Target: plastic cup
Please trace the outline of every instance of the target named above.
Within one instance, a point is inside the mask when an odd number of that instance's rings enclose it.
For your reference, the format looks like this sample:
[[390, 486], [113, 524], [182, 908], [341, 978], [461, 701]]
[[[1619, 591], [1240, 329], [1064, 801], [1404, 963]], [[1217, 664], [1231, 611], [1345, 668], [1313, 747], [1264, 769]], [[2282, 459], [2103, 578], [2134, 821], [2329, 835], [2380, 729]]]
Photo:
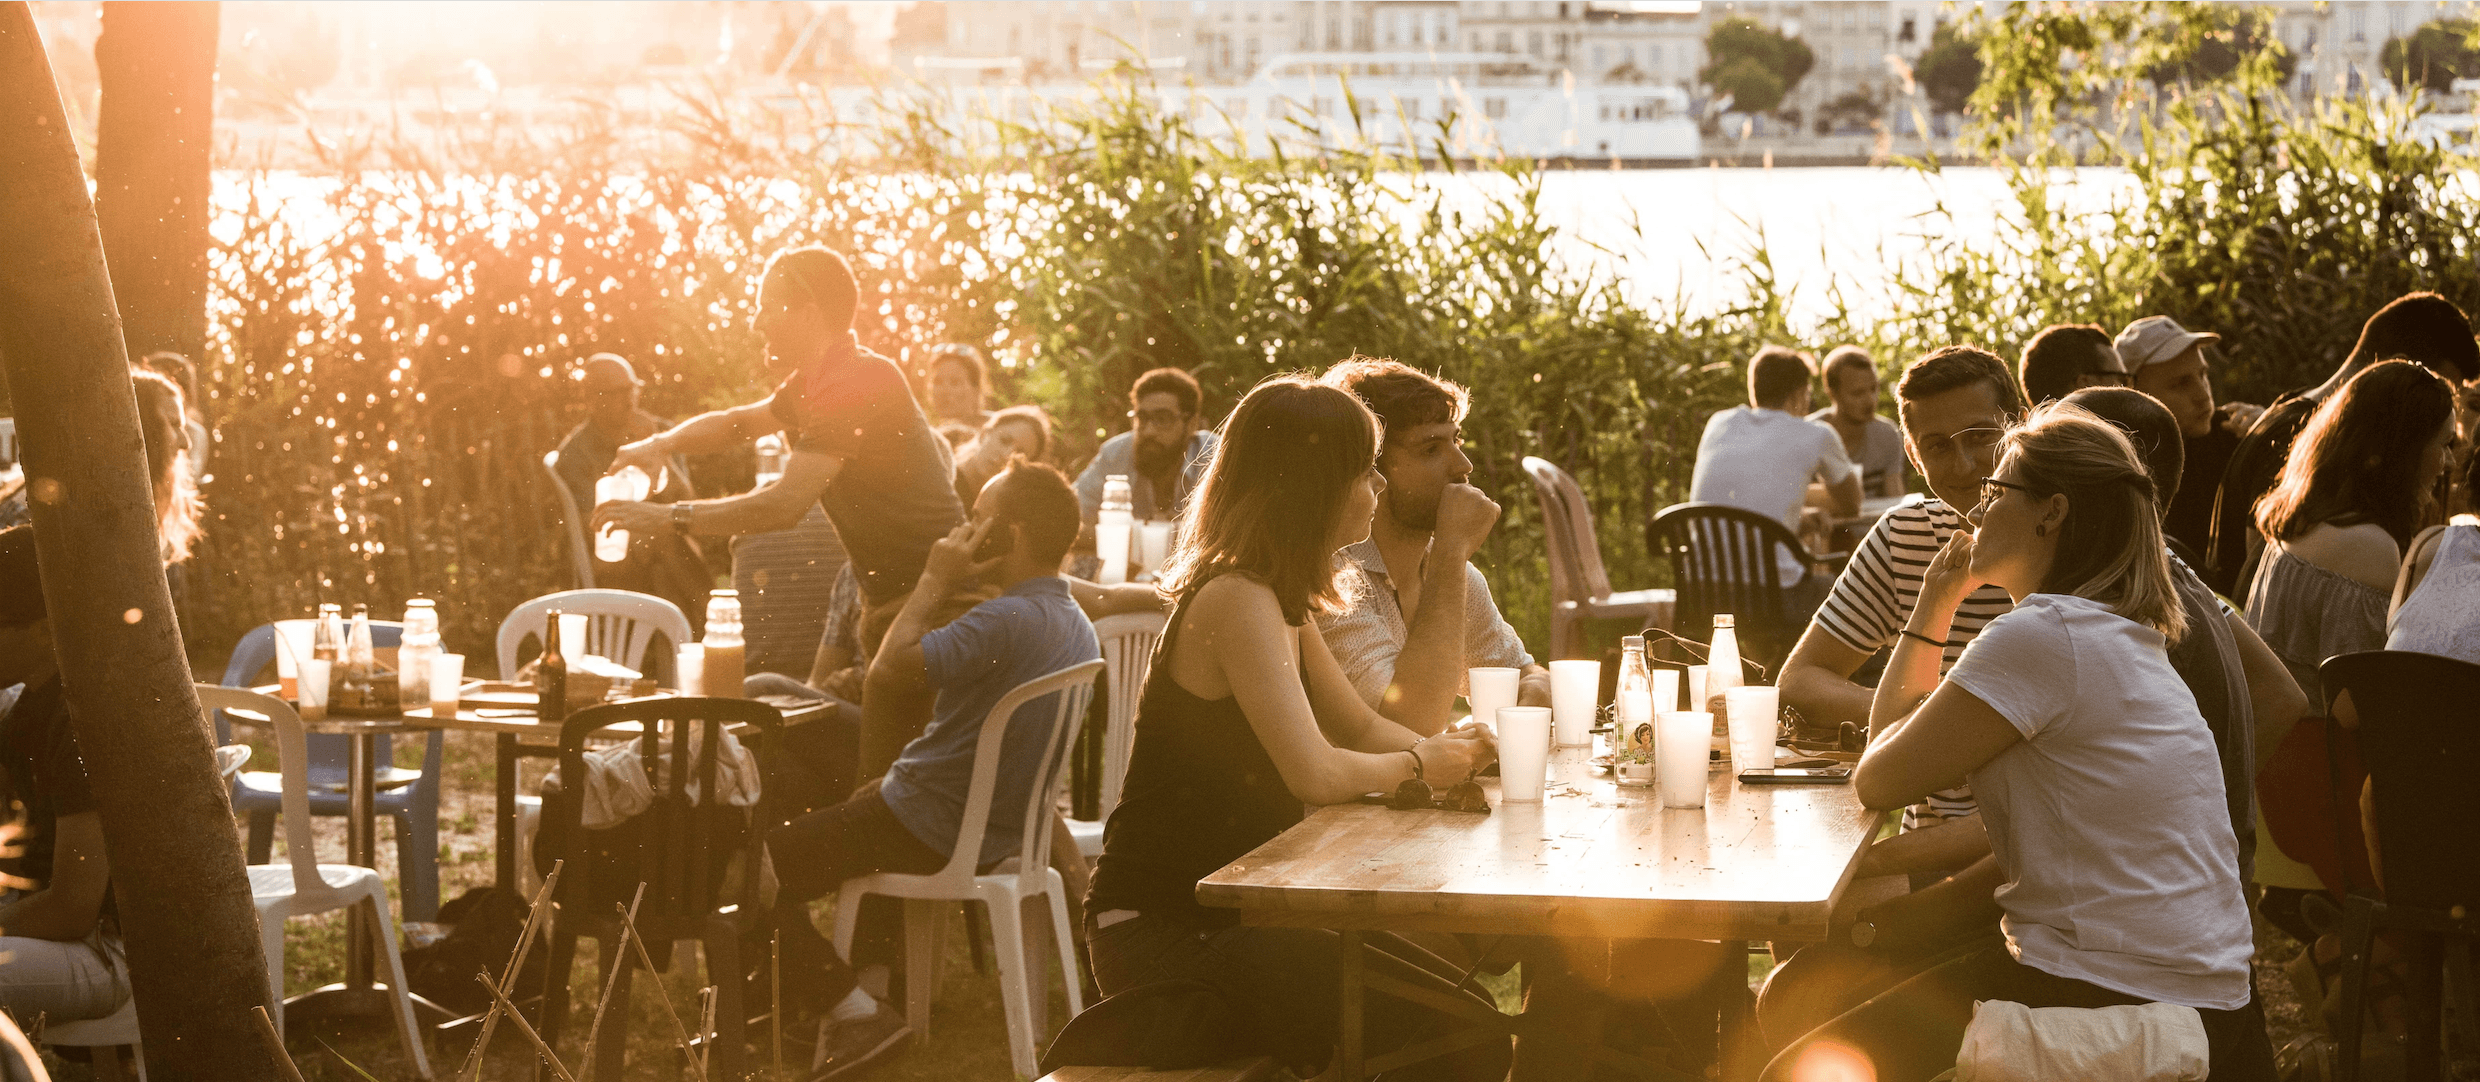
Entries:
[[1757, 686], [1728, 689], [1724, 694], [1726, 700], [1731, 760], [1735, 772], [1772, 768], [1778, 732], [1779, 706], [1779, 688]]
[[443, 653], [432, 655], [429, 665], [429, 694], [434, 717], [450, 717], [459, 709], [465, 656], [460, 654]]
[[586, 642], [588, 615], [581, 613], [562, 613], [559, 617], [559, 627], [562, 643], [561, 656], [572, 666], [588, 652]]
[[1558, 660], [1550, 663], [1556, 744], [1563, 747], [1588, 746], [1591, 741], [1591, 730], [1597, 703], [1601, 663], [1596, 660]]
[[1541, 800], [1545, 784], [1554, 713], [1552, 708], [1516, 706], [1504, 706], [1496, 711], [1502, 801], [1510, 803], [1536, 803]]
[[1650, 672], [1651, 680], [1653, 709], [1657, 713], [1680, 709], [1680, 695], [1681, 671], [1661, 667]]
[[1712, 720], [1709, 711], [1665, 711], [1657, 714], [1655, 760], [1657, 783], [1661, 804], [1667, 808], [1702, 808], [1705, 804], [1708, 779], [1707, 763]]
[[1476, 667], [1468, 670], [1467, 699], [1473, 719], [1487, 723], [1494, 722], [1499, 708], [1517, 706], [1519, 669], [1503, 667]]
[[273, 623], [276, 650], [275, 658], [280, 688], [280, 696], [288, 700], [298, 700], [298, 679], [301, 659], [309, 656], [312, 622], [304, 620], [284, 620]]
[[704, 645], [696, 643], [680, 645], [676, 652], [675, 673], [676, 690], [683, 696], [701, 696], [705, 694], [703, 687]]
[[297, 713], [305, 721], [324, 720], [327, 715], [333, 662], [326, 659], [310, 658], [301, 660], [298, 680], [300, 699]]
[[1710, 667], [1706, 665], [1692, 665], [1687, 667], [1684, 689], [1686, 693], [1685, 708], [1693, 710], [1705, 710], [1709, 703], [1707, 691], [1707, 675]]
[[1174, 523], [1158, 520], [1151, 520], [1137, 524], [1137, 538], [1139, 550], [1139, 561], [1147, 578], [1157, 577], [1167, 559]]

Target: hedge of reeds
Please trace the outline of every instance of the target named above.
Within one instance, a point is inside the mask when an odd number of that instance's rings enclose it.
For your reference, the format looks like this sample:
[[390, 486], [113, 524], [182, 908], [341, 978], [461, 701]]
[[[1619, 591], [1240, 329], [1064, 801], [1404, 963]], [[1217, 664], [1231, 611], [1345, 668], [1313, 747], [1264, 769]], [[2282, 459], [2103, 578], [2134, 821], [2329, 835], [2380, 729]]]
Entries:
[[[2108, 64], [2062, 70], [2056, 50], [2105, 52], [2117, 29], [2086, 7], [2010, 8], [1984, 48], [2006, 123], [1989, 148], [2012, 177], [2019, 208], [1995, 233], [1946, 238], [1927, 264], [1897, 274], [1897, 310], [1882, 319], [1838, 313], [1795, 334], [1761, 246], [1734, 264], [1740, 301], [1693, 311], [1631, 303], [1621, 283], [1553, 260], [1532, 164], [1480, 162], [1495, 200], [1450, 199], [1437, 163], [1342, 151], [1266, 159], [1239, 156], [1119, 77], [1021, 124], [973, 116], [969, 107], [890, 97], [869, 118], [833, 116], [821, 100], [754, 115], [702, 94], [650, 136], [582, 109], [574, 126], [552, 136], [481, 127], [424, 143], [336, 132], [323, 176], [250, 173], [220, 207], [205, 408], [216, 433], [208, 531], [192, 580], [193, 636], [203, 652], [320, 600], [369, 600], [384, 614], [415, 594], [439, 598], [452, 647], [486, 655], [498, 617], [524, 598], [570, 585], [551, 482], [538, 461], [576, 420], [568, 383], [586, 353], [621, 352], [648, 378], [647, 407], [674, 418], [762, 394], [751, 280], [770, 251], [819, 242], [852, 254], [864, 280], [863, 344], [916, 362], [938, 341], [976, 342], [994, 353], [1001, 400], [1038, 402], [1059, 418], [1063, 465], [1126, 425], [1124, 388], [1139, 370], [1168, 363], [1196, 372], [1218, 414], [1260, 377], [1365, 352], [1439, 371], [1475, 391], [1467, 432], [1478, 483], [1507, 509], [1481, 560], [1505, 610], [1538, 653], [1546, 641], [1548, 586], [1540, 517], [1517, 461], [1538, 453], [1576, 475], [1593, 503], [1611, 576], [1621, 589], [1665, 582], [1643, 548], [1643, 522], [1684, 497], [1703, 419], [1742, 398], [1740, 364], [1763, 342], [1871, 345], [1890, 375], [1907, 356], [1955, 340], [2009, 354], [2039, 325], [2167, 314], [2226, 335], [2222, 390], [2255, 400], [2322, 377], [2369, 310], [2410, 287], [2480, 300], [2467, 250], [2476, 211], [2454, 180], [2465, 161], [2409, 139], [2406, 111], [2330, 103], [2302, 110], [2245, 83], [2106, 96], [2083, 81], [2041, 100], [2027, 88], [2108, 76]], [[2101, 213], [2069, 217], [2047, 199], [2061, 134], [2081, 126], [2104, 134], [2085, 152], [2131, 170], [2133, 196]], [[748, 461], [730, 456], [693, 465], [709, 492], [746, 486]]]

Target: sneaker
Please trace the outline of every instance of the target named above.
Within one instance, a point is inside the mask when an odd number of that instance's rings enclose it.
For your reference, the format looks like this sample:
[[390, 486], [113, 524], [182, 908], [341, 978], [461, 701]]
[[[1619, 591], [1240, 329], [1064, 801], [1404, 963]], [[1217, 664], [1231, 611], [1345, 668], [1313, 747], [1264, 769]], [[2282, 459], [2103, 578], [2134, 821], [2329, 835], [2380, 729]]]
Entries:
[[834, 1079], [854, 1078], [895, 1051], [912, 1035], [902, 1014], [882, 1002], [871, 1016], [853, 1021], [839, 1022], [830, 1017], [822, 1020], [813, 1060], [810, 1082], [827, 1082]]

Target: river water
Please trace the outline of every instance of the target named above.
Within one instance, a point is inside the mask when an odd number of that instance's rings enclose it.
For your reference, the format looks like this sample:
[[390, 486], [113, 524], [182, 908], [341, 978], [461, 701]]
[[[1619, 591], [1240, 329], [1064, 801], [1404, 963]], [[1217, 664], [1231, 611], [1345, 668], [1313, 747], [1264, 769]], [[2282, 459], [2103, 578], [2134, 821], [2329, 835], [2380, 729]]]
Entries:
[[[1899, 268], [1919, 265], [1933, 246], [1987, 243], [2014, 204], [2001, 171], [1984, 167], [1955, 167], [1933, 173], [1897, 167], [1713, 168], [1547, 172], [1542, 177], [1541, 213], [1560, 231], [1554, 252], [1572, 271], [1615, 277], [1631, 302], [1658, 310], [1702, 314], [1745, 300], [1748, 280], [1738, 268], [1762, 243], [1796, 326], [1812, 326], [1834, 311], [1837, 299], [1862, 322], [1891, 313], [1897, 301], [1890, 284]], [[2121, 169], [2086, 169], [2052, 174], [2050, 204], [2072, 211], [2098, 209], [2131, 185]], [[334, 228], [333, 212], [316, 195], [328, 180], [298, 173], [265, 176], [278, 197], [302, 197], [282, 214], [291, 228], [306, 236]], [[1514, 185], [1501, 175], [1469, 172], [1421, 175], [1421, 182], [1443, 188], [1457, 205], [1477, 208], [1484, 200], [1513, 197]], [[230, 207], [241, 199], [245, 174], [226, 172], [218, 176], [218, 201]], [[237, 237], [238, 223], [227, 215], [215, 232], [227, 243]], [[444, 272], [432, 256], [423, 273]]]

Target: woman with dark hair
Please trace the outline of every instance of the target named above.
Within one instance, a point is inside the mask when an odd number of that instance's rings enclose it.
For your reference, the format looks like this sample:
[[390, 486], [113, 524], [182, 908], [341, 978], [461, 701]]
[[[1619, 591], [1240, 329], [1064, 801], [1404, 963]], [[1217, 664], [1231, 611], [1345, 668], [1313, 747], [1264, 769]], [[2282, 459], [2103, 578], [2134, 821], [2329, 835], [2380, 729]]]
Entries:
[[[1859, 1054], [1885, 1082], [1922, 1082], [1953, 1067], [1978, 1000], [2073, 1008], [2168, 1002], [2194, 1009], [2203, 1023], [2214, 1080], [2271, 1080], [2272, 1055], [2248, 976], [2253, 941], [2214, 739], [2165, 651], [2190, 630], [2171, 572], [2151, 477], [2124, 434], [2075, 405], [2051, 404], [2003, 437], [2004, 455], [1969, 518], [1975, 530], [1957, 532], [1932, 559], [1916, 605], [1872, 701], [1870, 746], [1853, 774], [1858, 795], [1871, 808], [1900, 808], [1929, 792], [1969, 781], [2005, 883], [1995, 891], [2003, 938], [1934, 966], [1810, 1032], [1772, 1061], [1767, 1079], [1822, 1077], [1823, 1065]], [[1982, 583], [2004, 588], [2016, 606], [1981, 629], [1942, 680], [1937, 668], [1957, 606]]]
[[2325, 702], [2316, 669], [2327, 657], [2385, 647], [2387, 610], [2405, 549], [2423, 527], [2441, 518], [2434, 494], [2454, 431], [2454, 391], [2446, 381], [2423, 366], [2395, 361], [2369, 366], [2314, 412], [2273, 489], [2255, 504], [2255, 522], [2267, 545], [2248, 594], [2248, 619], [2289, 668], [2312, 704]]
[[988, 365], [981, 350], [963, 343], [947, 343], [932, 348], [927, 371], [928, 414], [933, 424], [952, 446], [960, 449], [988, 426], [993, 416], [988, 407]]
[[[1112, 813], [1084, 913], [1096, 984], [1105, 995], [1161, 980], [1195, 979], [1215, 987], [1246, 1020], [1263, 1049], [1311, 1076], [1332, 1047], [1338, 1015], [1337, 933], [1312, 928], [1241, 927], [1232, 911], [1206, 909], [1194, 899], [1197, 882], [1302, 820], [1303, 806], [1341, 803], [1421, 777], [1440, 789], [1464, 781], [1495, 757], [1488, 731], [1475, 725], [1424, 738], [1376, 713], [1354, 690], [1310, 617], [1339, 603], [1333, 554], [1367, 535], [1382, 482], [1375, 470], [1380, 426], [1356, 395], [1303, 379], [1277, 376], [1255, 387], [1226, 420], [1219, 449], [1188, 511], [1177, 549], [1161, 575], [1161, 590], [1177, 605], [1140, 699], [1124, 798]], [[1390, 996], [1372, 995], [1365, 1024], [1373, 1048], [1390, 1048], [1454, 1026], [1449, 1015]], [[1431, 983], [1441, 995], [1454, 995], [1458, 974], [1433, 956], [1391, 936], [1371, 934], [1372, 961], [1395, 973], [1446, 974]], [[1504, 1078], [1509, 1060], [1505, 1042], [1492, 1042], [1426, 1066], [1438, 1077]]]

